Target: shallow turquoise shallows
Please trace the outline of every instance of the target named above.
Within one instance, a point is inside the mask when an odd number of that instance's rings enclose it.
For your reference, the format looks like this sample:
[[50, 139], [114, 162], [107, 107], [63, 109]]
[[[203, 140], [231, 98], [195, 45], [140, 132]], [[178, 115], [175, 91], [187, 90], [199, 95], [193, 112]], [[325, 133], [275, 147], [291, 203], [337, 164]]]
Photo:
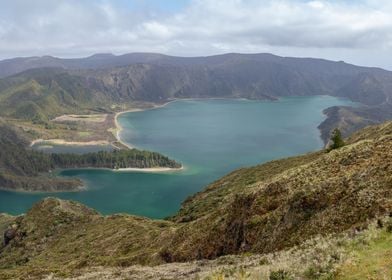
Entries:
[[124, 129], [121, 134], [122, 139], [138, 148], [160, 152], [182, 163], [185, 167], [184, 171], [157, 174], [147, 173], [113, 172], [109, 170], [66, 170], [61, 173], [65, 176], [75, 176], [81, 178], [88, 187], [88, 191], [76, 193], [31, 194], [0, 191], [0, 212], [18, 214], [27, 211], [33, 203], [47, 196], [52, 196], [79, 201], [105, 214], [123, 212], [157, 218], [169, 216], [178, 210], [182, 201], [188, 196], [203, 189], [206, 185], [231, 171], [240, 167], [249, 166], [275, 159], [300, 154], [318, 149], [323, 146], [317, 126], [326, 118], [322, 113], [323, 109], [336, 105], [353, 105], [349, 101], [327, 96], [316, 96], [314, 97], [297, 97], [283, 98], [278, 101], [216, 100], [186, 100], [173, 102], [161, 108], [139, 112], [127, 113], [120, 116], [119, 120]]

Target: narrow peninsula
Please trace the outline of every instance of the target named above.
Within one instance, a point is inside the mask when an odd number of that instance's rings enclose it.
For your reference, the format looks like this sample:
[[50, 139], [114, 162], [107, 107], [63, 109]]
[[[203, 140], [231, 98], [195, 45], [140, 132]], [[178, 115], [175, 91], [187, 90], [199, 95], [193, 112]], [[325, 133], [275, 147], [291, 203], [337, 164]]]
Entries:
[[181, 164], [159, 153], [126, 148], [82, 154], [66, 153], [68, 154], [45, 153], [28, 148], [29, 141], [26, 132], [5, 122], [0, 119], [0, 147], [1, 151], [0, 158], [0, 184], [2, 189], [17, 191], [41, 192], [76, 191], [83, 189], [83, 183], [77, 179], [62, 178], [54, 175], [53, 170], [59, 169], [76, 168], [107, 168], [117, 170], [124, 170], [128, 169], [137, 170], [166, 170], [181, 169]]

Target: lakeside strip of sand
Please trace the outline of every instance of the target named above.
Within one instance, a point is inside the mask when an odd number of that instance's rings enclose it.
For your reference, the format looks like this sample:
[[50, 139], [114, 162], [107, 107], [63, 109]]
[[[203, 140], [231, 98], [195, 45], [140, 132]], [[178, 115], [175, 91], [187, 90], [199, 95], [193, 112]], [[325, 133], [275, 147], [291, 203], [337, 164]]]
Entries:
[[130, 144], [123, 141], [120, 136], [121, 132], [123, 129], [118, 120], [118, 117], [123, 114], [127, 113], [144, 111], [149, 110], [158, 109], [156, 108], [161, 108], [169, 104], [169, 103], [177, 101], [177, 99], [173, 99], [175, 100], [171, 100], [163, 104], [155, 105], [151, 106], [153, 107], [145, 108], [135, 108], [119, 112], [116, 113], [114, 117], [115, 131], [114, 135], [118, 142], [127, 147], [130, 149], [136, 148]]
[[126, 168], [112, 169], [112, 171], [117, 172], [144, 172], [149, 173], [166, 172], [171, 172], [180, 171], [184, 169], [184, 167], [177, 168], [161, 167], [156, 167], [152, 168]]
[[123, 129], [123, 128], [118, 121], [118, 117], [122, 114], [133, 112], [143, 111], [143, 109], [142, 109], [134, 108], [136, 109], [125, 110], [127, 111], [118, 112], [115, 114], [114, 119], [115, 130], [114, 135], [118, 142], [130, 149], [131, 149], [135, 148], [131, 145], [121, 140], [120, 134]]
[[71, 168], [67, 168], [67, 170], [106, 170], [114, 172], [124, 172], [124, 173], [128, 172], [132, 173], [133, 172], [154, 173], [165, 172], [176, 172], [181, 171], [186, 169], [182, 166], [179, 168], [162, 167], [142, 168], [136, 168], [132, 167], [128, 168], [121, 168], [115, 169], [103, 167], [91, 167]]
[[41, 144], [52, 145], [60, 145], [79, 146], [101, 146], [110, 145], [109, 141], [104, 140], [100, 140], [84, 142], [72, 141], [67, 141], [63, 139], [35, 139], [37, 140], [33, 140], [30, 144], [30, 148], [36, 144]]

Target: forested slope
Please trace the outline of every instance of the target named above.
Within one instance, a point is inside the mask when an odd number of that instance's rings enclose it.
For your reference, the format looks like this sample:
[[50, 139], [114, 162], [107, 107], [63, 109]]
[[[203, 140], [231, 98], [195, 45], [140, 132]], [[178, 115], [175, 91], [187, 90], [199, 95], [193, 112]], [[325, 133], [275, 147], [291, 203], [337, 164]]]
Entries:
[[146, 168], [157, 167], [180, 168], [180, 164], [158, 153], [153, 152], [141, 151], [135, 149], [129, 150], [116, 150], [112, 152], [105, 152], [89, 153], [80, 155], [74, 154], [48, 154], [27, 148], [27, 140], [24, 136], [24, 132], [12, 126], [0, 121], [0, 189], [32, 191], [59, 191], [78, 190], [83, 184], [79, 181], [74, 179], [70, 180], [53, 176], [49, 176], [47, 172], [60, 168], [81, 168], [85, 167], [106, 168]]

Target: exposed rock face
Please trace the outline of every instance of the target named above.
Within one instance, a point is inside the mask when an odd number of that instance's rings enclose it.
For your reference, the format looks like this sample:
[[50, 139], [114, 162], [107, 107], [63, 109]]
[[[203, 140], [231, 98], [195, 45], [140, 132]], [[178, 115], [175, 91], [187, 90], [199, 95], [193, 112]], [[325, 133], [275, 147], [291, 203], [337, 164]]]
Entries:
[[7, 246], [11, 240], [12, 240], [16, 237], [17, 233], [17, 229], [15, 228], [11, 228], [7, 229], [4, 233], [4, 245]]

